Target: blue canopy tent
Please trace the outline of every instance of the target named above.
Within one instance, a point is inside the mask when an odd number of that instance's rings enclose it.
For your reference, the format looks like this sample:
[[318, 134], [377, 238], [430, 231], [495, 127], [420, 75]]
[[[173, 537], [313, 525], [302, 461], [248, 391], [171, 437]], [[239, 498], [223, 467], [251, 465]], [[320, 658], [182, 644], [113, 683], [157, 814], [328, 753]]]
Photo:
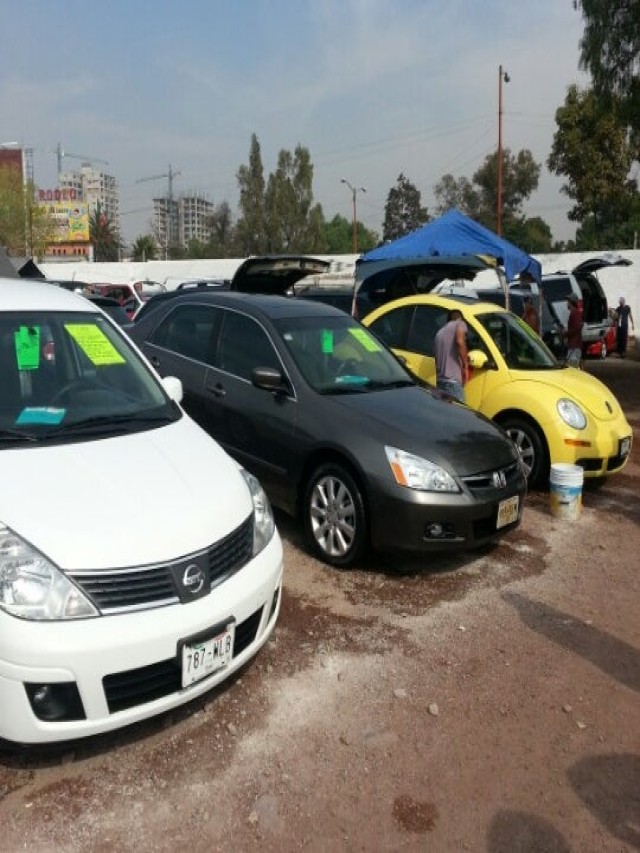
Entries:
[[438, 219], [407, 235], [364, 254], [356, 263], [356, 281], [361, 281], [374, 271], [376, 262], [407, 261], [420, 259], [468, 256], [490, 259], [504, 270], [507, 282], [511, 282], [519, 275], [525, 273], [540, 284], [542, 269], [538, 261], [503, 238], [456, 210], [451, 210]]

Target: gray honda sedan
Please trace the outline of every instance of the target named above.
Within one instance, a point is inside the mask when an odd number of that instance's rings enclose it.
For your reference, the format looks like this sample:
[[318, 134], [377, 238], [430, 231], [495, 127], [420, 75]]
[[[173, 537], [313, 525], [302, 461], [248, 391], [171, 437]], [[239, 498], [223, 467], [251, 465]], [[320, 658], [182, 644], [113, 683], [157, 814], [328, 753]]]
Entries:
[[359, 322], [334, 307], [287, 296], [217, 291], [183, 291], [163, 295], [149, 305], [130, 333], [160, 374], [180, 377], [184, 388], [183, 406], [234, 458], [258, 477], [275, 506], [301, 519], [311, 552], [330, 565], [345, 567], [358, 562], [370, 546], [380, 551], [424, 552], [474, 548], [512, 531], [520, 522], [526, 488], [524, 472], [516, 447], [497, 426], [475, 412], [436, 391], [417, 383], [393, 354]]

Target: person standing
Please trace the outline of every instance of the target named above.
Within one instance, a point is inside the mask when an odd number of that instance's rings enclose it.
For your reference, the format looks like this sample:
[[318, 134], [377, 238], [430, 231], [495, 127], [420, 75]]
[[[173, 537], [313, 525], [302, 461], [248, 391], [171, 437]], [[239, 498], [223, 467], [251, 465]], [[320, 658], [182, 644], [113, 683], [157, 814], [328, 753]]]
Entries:
[[538, 314], [530, 297], [524, 297], [524, 308], [522, 318], [538, 335], [540, 332], [540, 326]]
[[446, 323], [437, 333], [434, 340], [434, 351], [436, 370], [436, 381], [437, 387], [460, 401], [465, 402], [464, 386], [468, 379], [467, 345], [466, 341], [467, 327], [463, 320], [460, 310], [452, 309], [448, 314]]
[[567, 339], [567, 364], [577, 368], [582, 369], [582, 313], [580, 309], [578, 299], [575, 294], [571, 294], [568, 298], [568, 302], [569, 314], [566, 333]]
[[615, 313], [617, 325], [616, 336], [616, 351], [621, 358], [625, 358], [628, 340], [629, 324], [635, 329], [630, 306], [626, 304], [625, 297], [621, 296], [619, 299], [619, 304]]

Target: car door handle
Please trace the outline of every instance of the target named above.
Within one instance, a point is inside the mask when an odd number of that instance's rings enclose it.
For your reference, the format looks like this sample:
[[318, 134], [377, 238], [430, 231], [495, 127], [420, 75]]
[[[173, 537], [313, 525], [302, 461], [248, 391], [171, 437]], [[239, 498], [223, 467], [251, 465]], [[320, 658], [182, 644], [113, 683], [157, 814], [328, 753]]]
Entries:
[[160, 359], [156, 356], [150, 356], [149, 359], [151, 363], [155, 368], [159, 368], [160, 366]]
[[205, 386], [206, 391], [214, 396], [219, 397], [224, 397], [226, 393], [224, 389], [220, 383], [213, 385], [207, 383]]

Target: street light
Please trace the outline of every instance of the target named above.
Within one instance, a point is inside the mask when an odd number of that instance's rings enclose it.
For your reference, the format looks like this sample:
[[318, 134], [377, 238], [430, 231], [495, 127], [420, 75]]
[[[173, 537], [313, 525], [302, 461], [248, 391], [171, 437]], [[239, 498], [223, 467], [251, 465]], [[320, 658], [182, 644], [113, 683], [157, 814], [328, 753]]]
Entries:
[[353, 254], [357, 254], [357, 222], [356, 199], [356, 195], [358, 191], [365, 192], [367, 190], [363, 187], [355, 187], [346, 179], [342, 178], [341, 182], [349, 187], [352, 194], [352, 248]]
[[499, 66], [498, 105], [498, 143], [497, 166], [497, 234], [501, 237], [502, 201], [502, 115], [503, 111], [502, 104], [502, 85], [503, 81], [506, 83], [510, 82], [510, 77], [502, 65]]

